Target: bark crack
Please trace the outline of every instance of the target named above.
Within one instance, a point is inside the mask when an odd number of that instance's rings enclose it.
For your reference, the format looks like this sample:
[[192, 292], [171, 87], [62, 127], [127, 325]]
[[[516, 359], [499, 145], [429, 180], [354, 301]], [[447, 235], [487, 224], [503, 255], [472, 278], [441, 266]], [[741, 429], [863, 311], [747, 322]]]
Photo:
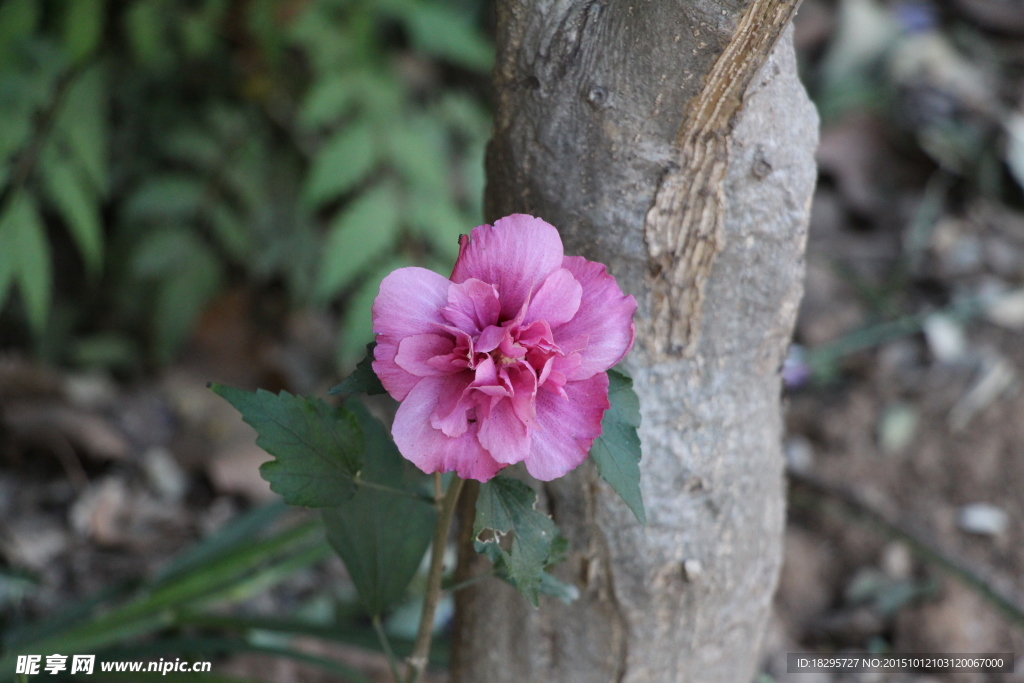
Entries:
[[650, 330], [640, 338], [648, 339], [648, 351], [654, 359], [694, 355], [699, 337], [705, 285], [716, 257], [723, 247], [722, 226], [726, 208], [724, 185], [730, 157], [731, 128], [742, 105], [746, 89], [771, 52], [799, 5], [799, 0], [753, 0], [739, 22], [729, 42], [712, 67], [699, 94], [689, 104], [676, 139], [680, 159], [678, 167], [664, 175], [645, 219], [644, 232], [651, 261]]

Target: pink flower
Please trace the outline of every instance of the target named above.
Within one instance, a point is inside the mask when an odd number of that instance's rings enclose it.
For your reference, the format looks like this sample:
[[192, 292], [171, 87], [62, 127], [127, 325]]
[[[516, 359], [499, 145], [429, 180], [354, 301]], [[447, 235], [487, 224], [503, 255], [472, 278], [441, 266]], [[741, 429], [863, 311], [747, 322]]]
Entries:
[[386, 276], [372, 309], [374, 331], [378, 335], [373, 368], [392, 397], [402, 402], [391, 430], [400, 452], [426, 473], [456, 471], [460, 477], [486, 481], [507, 465], [523, 461], [530, 474], [543, 481], [560, 477], [580, 464], [601, 432], [602, 413], [609, 407], [607, 370], [624, 357], [633, 344], [636, 301], [622, 292], [604, 265], [576, 256], [565, 256], [557, 229], [540, 219], [518, 213], [479, 227], [460, 239], [460, 253], [450, 280], [423, 268], [401, 268]]

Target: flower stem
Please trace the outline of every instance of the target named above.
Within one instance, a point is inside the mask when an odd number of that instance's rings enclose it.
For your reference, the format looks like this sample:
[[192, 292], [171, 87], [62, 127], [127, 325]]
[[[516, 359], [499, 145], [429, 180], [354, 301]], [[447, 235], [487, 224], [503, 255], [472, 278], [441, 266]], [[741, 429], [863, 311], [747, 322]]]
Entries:
[[436, 504], [436, 501], [432, 499], [427, 495], [400, 489], [385, 485], [379, 484], [363, 479], [358, 475], [352, 479], [358, 487], [363, 487], [384, 492], [403, 496]]
[[386, 633], [383, 628], [379, 614], [372, 617], [372, 624], [377, 634], [381, 646], [387, 657], [392, 676], [394, 683], [403, 683], [397, 667], [395, 656]]
[[444, 554], [453, 514], [465, 480], [454, 475], [443, 497], [436, 501], [439, 506], [438, 520], [435, 527], [426, 590], [420, 622], [407, 673], [407, 683], [416, 683], [426, 667], [431, 643], [434, 617], [441, 590]]

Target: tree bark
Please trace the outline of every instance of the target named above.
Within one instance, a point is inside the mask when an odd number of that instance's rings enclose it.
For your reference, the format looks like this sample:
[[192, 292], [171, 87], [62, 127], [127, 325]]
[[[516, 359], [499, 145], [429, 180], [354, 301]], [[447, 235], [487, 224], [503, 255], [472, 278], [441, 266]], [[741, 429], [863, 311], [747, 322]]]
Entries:
[[[789, 24], [797, 0], [498, 0], [495, 133], [488, 152], [486, 206], [489, 221], [516, 211], [540, 216], [560, 229], [567, 252], [603, 262], [639, 303], [636, 348], [627, 360], [642, 408], [642, 489], [650, 523], [642, 528], [589, 463], [544, 488], [543, 502], [571, 543], [570, 557], [555, 574], [579, 587], [582, 596], [570, 607], [546, 598], [538, 611], [505, 584], [488, 580], [458, 593], [453, 680], [459, 683], [648, 681], [749, 682], [780, 565], [784, 510], [779, 371], [802, 292], [803, 259], [817, 136], [817, 116], [797, 78]], [[460, 571], [464, 576], [481, 570], [464, 533]]]

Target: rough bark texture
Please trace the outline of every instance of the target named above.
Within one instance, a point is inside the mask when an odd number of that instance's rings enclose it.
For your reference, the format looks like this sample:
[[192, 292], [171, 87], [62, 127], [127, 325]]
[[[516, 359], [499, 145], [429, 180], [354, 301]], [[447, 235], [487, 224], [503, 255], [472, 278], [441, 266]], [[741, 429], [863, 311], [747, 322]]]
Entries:
[[[568, 252], [604, 262], [638, 301], [638, 343], [628, 362], [642, 406], [643, 492], [650, 524], [643, 529], [588, 462], [569, 476], [545, 487], [545, 504], [573, 546], [570, 559], [555, 572], [581, 589], [581, 598], [570, 607], [549, 599], [534, 611], [520, 595], [495, 580], [458, 593], [454, 680], [460, 683], [666, 681], [742, 683], [751, 679], [780, 561], [784, 506], [780, 429], [779, 369], [801, 295], [806, 224], [813, 185], [817, 118], [797, 77], [789, 31], [776, 41], [794, 8], [777, 0], [672, 2], [665, 0], [498, 0], [497, 128], [488, 155], [487, 213], [490, 219], [518, 211], [540, 216], [560, 228]], [[462, 574], [477, 572], [471, 551], [463, 553]], [[742, 39], [754, 62], [729, 49]], [[735, 60], [721, 82], [715, 75], [729, 59]], [[717, 96], [704, 90], [717, 82]]]

